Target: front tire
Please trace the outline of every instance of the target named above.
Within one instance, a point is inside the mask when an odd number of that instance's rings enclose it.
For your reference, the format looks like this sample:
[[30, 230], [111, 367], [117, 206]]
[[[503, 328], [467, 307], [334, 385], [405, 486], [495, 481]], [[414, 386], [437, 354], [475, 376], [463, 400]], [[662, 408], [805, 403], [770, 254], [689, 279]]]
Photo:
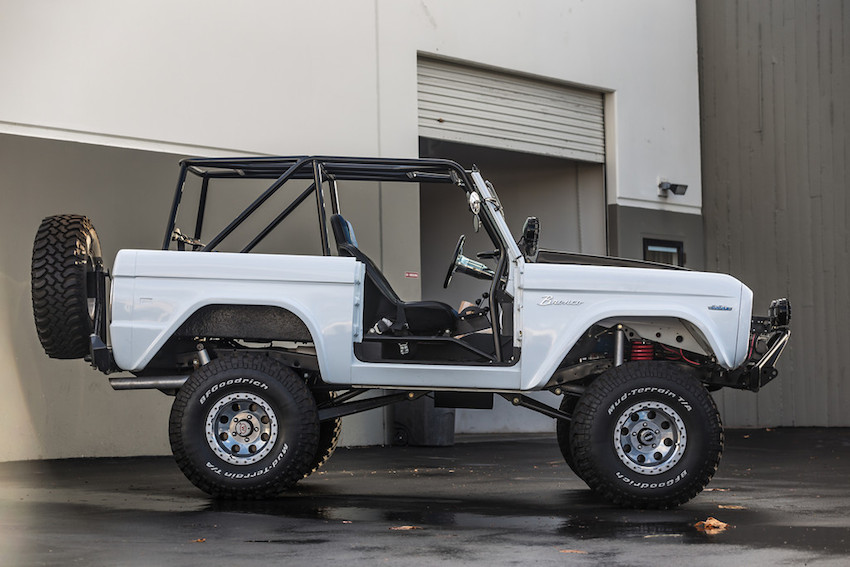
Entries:
[[316, 453], [319, 425], [315, 401], [305, 383], [290, 369], [267, 357], [244, 353], [239, 353], [229, 357], [215, 360], [196, 371], [178, 393], [173, 404], [169, 426], [169, 436], [173, 453], [179, 467], [190, 481], [203, 491], [215, 497], [254, 499], [274, 496], [293, 486], [311, 469]]
[[681, 505], [696, 496], [708, 483], [717, 469], [723, 446], [723, 433], [719, 414], [713, 400], [705, 388], [687, 369], [673, 363], [659, 362], [628, 363], [611, 370], [592, 382], [576, 406], [570, 430], [571, 447], [578, 475], [597, 493], [617, 505], [642, 508], [669, 508]]

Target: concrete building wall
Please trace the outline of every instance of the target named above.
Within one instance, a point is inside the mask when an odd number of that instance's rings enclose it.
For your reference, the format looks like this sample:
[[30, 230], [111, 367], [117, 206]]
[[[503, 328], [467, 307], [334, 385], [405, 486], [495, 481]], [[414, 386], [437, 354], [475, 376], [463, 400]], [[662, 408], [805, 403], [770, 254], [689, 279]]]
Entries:
[[745, 392], [724, 391], [719, 397], [725, 422], [734, 425], [850, 426], [850, 381], [843, 337], [844, 322], [850, 314], [850, 297], [847, 292], [850, 275], [850, 201], [847, 196], [850, 154], [850, 8], [841, 0], [809, 2], [803, 0], [763, 1], [699, 0], [698, 9], [702, 114], [704, 199], [707, 268], [732, 273], [754, 289], [756, 310], [764, 310], [771, 299], [788, 296], [793, 304], [791, 343], [779, 366], [780, 377], [756, 396]]
[[[637, 3], [626, 0], [548, 0], [519, 4], [513, 1], [437, 0], [325, 0], [303, 3], [260, 0], [246, 4], [221, 0], [184, 2], [83, 0], [61, 3], [38, 0], [6, 5], [0, 25], [0, 74], [14, 79], [13, 86], [0, 92], [0, 131], [177, 153], [359, 154], [416, 156], [416, 57], [421, 53], [583, 86], [609, 93], [606, 107], [609, 203], [698, 214], [701, 208], [695, 5], [692, 1], [658, 0]], [[692, 188], [676, 201], [660, 202], [656, 190], [658, 176], [679, 180]]]
[[[694, 2], [666, 0], [636, 3], [629, 0], [553, 0], [534, 2], [451, 0], [365, 0], [308, 2], [136, 1], [81, 0], [71, 3], [35, 1], [4, 4], [0, 27], [0, 74], [7, 80], [0, 92], [0, 134], [4, 134], [0, 186], [5, 203], [0, 238], [18, 245], [0, 255], [0, 331], [6, 360], [16, 361], [0, 369], [0, 385], [9, 395], [0, 400], [0, 410], [14, 425], [14, 441], [0, 459], [165, 453], [166, 399], [151, 393], [115, 394], [79, 363], [49, 361], [40, 351], [29, 314], [28, 248], [40, 217], [61, 212], [81, 212], [93, 216], [111, 256], [118, 247], [158, 245], [174, 180], [176, 158], [183, 155], [324, 154], [416, 156], [418, 152], [416, 62], [424, 54], [590, 88], [606, 93], [606, 191], [608, 203], [697, 215], [701, 209]], [[421, 282], [403, 275], [419, 269], [419, 206], [418, 190], [378, 186], [361, 201], [379, 212], [370, 252], [403, 298], [418, 298]], [[348, 442], [375, 443], [387, 438], [383, 414], [373, 411]], [[689, 193], [672, 203], [662, 203], [655, 195], [658, 176], [680, 179], [690, 185]], [[66, 157], [87, 154], [71, 167]], [[42, 146], [39, 138], [59, 145]]]
[[101, 239], [104, 256], [112, 260], [119, 247], [157, 247], [165, 229], [168, 194], [173, 191], [174, 165], [178, 156], [6, 135], [0, 135], [0, 188], [4, 202], [0, 209], [0, 350], [0, 382], [2, 389], [0, 409], [8, 418], [2, 460], [103, 455], [160, 454], [168, 450], [167, 423], [170, 404], [160, 392], [150, 391], [122, 395], [111, 390], [105, 377], [80, 360], [69, 361], [48, 359], [35, 335], [30, 294], [30, 264], [34, 234], [43, 216], [62, 213], [91, 214]]

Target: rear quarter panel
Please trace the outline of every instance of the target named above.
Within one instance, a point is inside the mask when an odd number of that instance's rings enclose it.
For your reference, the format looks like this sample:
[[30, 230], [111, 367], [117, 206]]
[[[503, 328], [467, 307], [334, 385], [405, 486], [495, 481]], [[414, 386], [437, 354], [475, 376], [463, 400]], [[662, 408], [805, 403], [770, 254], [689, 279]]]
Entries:
[[111, 341], [116, 362], [120, 368], [131, 371], [142, 370], [181, 324], [199, 308], [212, 304], [277, 306], [291, 311], [302, 319], [312, 335], [319, 357], [319, 366], [325, 381], [337, 383], [349, 383], [353, 338], [359, 331], [359, 310], [355, 311], [355, 296], [359, 297], [363, 279], [363, 267], [351, 258], [311, 256], [185, 252], [177, 251], [123, 250], [118, 253], [113, 270]]

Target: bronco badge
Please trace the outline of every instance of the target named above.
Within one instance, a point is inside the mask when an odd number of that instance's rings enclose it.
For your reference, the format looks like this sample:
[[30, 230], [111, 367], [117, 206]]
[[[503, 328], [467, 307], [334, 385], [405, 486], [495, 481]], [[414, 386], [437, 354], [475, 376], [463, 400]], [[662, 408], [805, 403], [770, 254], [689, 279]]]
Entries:
[[569, 299], [561, 299], [555, 298], [550, 295], [544, 295], [541, 299], [538, 305], [543, 306], [557, 305], [564, 306], [577, 306], [583, 304], [583, 301], [579, 300]]

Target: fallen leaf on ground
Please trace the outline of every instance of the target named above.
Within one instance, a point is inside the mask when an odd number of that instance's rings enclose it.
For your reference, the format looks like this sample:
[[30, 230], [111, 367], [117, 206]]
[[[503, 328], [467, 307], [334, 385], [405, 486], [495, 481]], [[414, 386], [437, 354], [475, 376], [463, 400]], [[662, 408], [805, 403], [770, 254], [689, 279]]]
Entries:
[[193, 542], [200, 543], [202, 543], [206, 541], [206, 538], [199, 538], [194, 540], [193, 541]]
[[558, 551], [561, 553], [580, 554], [586, 554], [589, 552], [585, 551], [572, 549], [563, 549]]
[[408, 525], [403, 525], [405, 526], [397, 526], [388, 528], [391, 530], [400, 531], [416, 530], [421, 529], [423, 529], [421, 527]]
[[712, 517], [708, 517], [705, 521], [700, 521], [695, 524], [696, 529], [709, 535], [715, 535], [724, 532], [730, 525]]
[[722, 509], [737, 510], [743, 510], [747, 509], [743, 506], [739, 505], [718, 505], [718, 508]]
[[727, 492], [731, 489], [725, 488], [707, 488], [703, 490], [706, 492]]

